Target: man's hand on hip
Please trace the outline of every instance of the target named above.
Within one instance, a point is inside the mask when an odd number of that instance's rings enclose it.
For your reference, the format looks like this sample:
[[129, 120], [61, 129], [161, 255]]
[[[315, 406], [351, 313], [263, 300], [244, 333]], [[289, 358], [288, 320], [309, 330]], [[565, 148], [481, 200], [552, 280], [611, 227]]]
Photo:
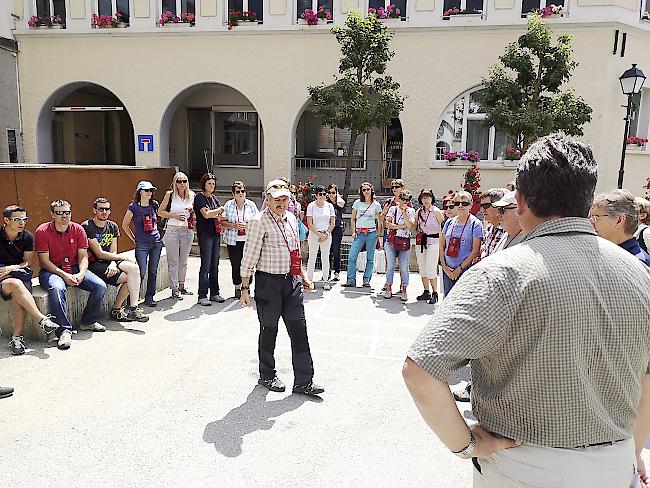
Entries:
[[480, 458], [485, 458], [500, 450], [517, 447], [521, 446], [521, 441], [516, 441], [511, 439], [494, 436], [487, 431], [482, 426], [477, 424], [471, 428], [473, 434], [476, 442], [476, 447], [474, 451], [474, 456]]

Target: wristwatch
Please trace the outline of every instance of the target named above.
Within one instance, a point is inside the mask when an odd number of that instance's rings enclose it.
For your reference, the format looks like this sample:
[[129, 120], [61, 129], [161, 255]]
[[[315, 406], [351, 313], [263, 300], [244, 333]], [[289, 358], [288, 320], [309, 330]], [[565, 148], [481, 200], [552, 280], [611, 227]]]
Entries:
[[250, 290], [250, 286], [243, 286], [242, 284], [241, 289], [242, 291], [246, 290], [246, 291]]
[[465, 448], [460, 451], [456, 452], [452, 451], [454, 454], [462, 459], [468, 459], [472, 458], [476, 447], [476, 441], [474, 435], [470, 431], [470, 439], [469, 443]]

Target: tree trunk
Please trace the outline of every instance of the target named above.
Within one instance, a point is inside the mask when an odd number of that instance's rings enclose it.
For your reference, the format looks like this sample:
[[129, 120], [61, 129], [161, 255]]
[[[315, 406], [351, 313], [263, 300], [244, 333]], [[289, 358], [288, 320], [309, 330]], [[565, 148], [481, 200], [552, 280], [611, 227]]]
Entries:
[[354, 148], [356, 143], [357, 135], [357, 129], [351, 129], [350, 136], [350, 141], [347, 154], [345, 181], [343, 191], [343, 198], [346, 202], [350, 191], [352, 170], [354, 154]]

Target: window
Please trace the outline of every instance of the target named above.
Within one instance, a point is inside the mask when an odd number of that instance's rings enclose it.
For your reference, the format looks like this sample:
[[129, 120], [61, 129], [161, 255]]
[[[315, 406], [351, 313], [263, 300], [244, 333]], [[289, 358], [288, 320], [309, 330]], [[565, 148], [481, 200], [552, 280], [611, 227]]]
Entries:
[[296, 19], [297, 21], [300, 17], [306, 9], [310, 9], [316, 13], [322, 6], [325, 10], [329, 10], [332, 14], [334, 12], [333, 5], [333, 0], [297, 0]]
[[393, 6], [400, 11], [400, 17], [402, 20], [406, 20], [407, 9], [406, 11], [407, 4], [407, 0], [369, 0], [368, 7], [377, 10], [380, 8], [386, 9], [388, 7], [392, 5]]
[[[227, 0], [228, 12], [233, 11], [237, 11], [242, 12], [246, 11], [255, 12], [258, 23], [263, 23], [263, 0]], [[227, 22], [227, 16], [225, 21]]]
[[186, 14], [190, 13], [195, 14], [195, 0], [161, 0], [161, 8], [163, 13], [168, 11], [177, 16], [179, 16], [184, 13]]
[[636, 137], [647, 138], [650, 133], [650, 89], [643, 89], [640, 93], [632, 96], [632, 108], [628, 137]]
[[650, 11], [650, 5], [647, 0], [642, 0], [640, 14], [641, 20], [650, 21], [650, 14], [649, 9]]
[[214, 127], [214, 161], [216, 166], [234, 166], [259, 167], [260, 163], [259, 158], [259, 118], [257, 112], [215, 112]]
[[115, 16], [118, 12], [120, 15], [119, 20], [127, 24], [129, 23], [130, 14], [129, 7], [129, 0], [97, 0], [97, 15], [102, 16]]
[[565, 3], [565, 0], [522, 0], [522, 9], [521, 13], [522, 17], [526, 17], [530, 13], [535, 11], [539, 11], [549, 6], [553, 5], [557, 7], [564, 7]]
[[17, 163], [18, 161], [17, 131], [14, 129], [7, 129], [7, 145], [8, 163]]
[[464, 94], [455, 101], [445, 110], [437, 132], [435, 151], [435, 160], [444, 160], [444, 151], [468, 151], [473, 150], [479, 153], [481, 160], [500, 160], [504, 158], [506, 148], [516, 145], [502, 133], [493, 127], [485, 124], [486, 113], [482, 105], [482, 98], [483, 90], [479, 89]]
[[461, 13], [472, 14], [472, 13], [481, 14], [484, 12], [484, 0], [444, 0], [443, 5], [443, 15], [450, 10], [454, 9], [458, 9]]
[[36, 16], [42, 18], [47, 17], [60, 16], [64, 24], [66, 17], [65, 4], [65, 0], [35, 0], [35, 8]]

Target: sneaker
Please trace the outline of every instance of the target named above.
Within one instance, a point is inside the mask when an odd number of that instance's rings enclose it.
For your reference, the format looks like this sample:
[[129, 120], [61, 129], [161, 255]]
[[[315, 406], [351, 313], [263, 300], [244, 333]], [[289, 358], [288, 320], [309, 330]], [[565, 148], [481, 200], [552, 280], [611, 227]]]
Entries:
[[438, 301], [438, 296], [437, 292], [433, 292], [429, 301], [427, 302], [430, 304], [436, 304]]
[[406, 302], [408, 299], [407, 292], [407, 288], [406, 286], [402, 286], [401, 288], [400, 299], [401, 301]]
[[431, 294], [429, 290], [424, 290], [423, 294], [417, 297], [416, 300], [421, 301], [427, 301], [431, 299]]
[[198, 299], [198, 304], [202, 306], [211, 306], [212, 304], [208, 298], [204, 297]]
[[122, 321], [126, 322], [130, 321], [128, 318], [128, 314], [125, 308], [126, 307], [122, 307], [118, 309], [111, 309], [109, 315], [110, 319], [117, 321]]
[[385, 299], [389, 299], [392, 297], [392, 293], [391, 288], [389, 285], [385, 285], [384, 287], [384, 291], [383, 296]]
[[52, 319], [54, 317], [51, 315], [47, 315], [38, 323], [46, 334], [50, 334], [56, 331], [59, 327]]
[[69, 349], [71, 345], [72, 330], [65, 329], [61, 334], [61, 335], [58, 340], [58, 343], [57, 347], [62, 350]]
[[312, 382], [302, 385], [295, 385], [293, 388], [293, 393], [306, 394], [304, 395], [315, 396], [320, 394], [326, 391], [321, 386], [317, 385]]
[[12, 396], [14, 391], [14, 388], [10, 387], [0, 387], [0, 398], [4, 398]]
[[193, 292], [190, 291], [184, 288], [179, 288], [179, 291], [181, 295], [193, 295]]
[[145, 316], [142, 308], [136, 307], [129, 307], [126, 317], [127, 321], [132, 321], [144, 323], [149, 321], [149, 317]]
[[240, 300], [241, 298], [241, 289], [237, 289], [235, 290], [234, 299], [236, 300]]
[[329, 282], [325, 282], [323, 286], [323, 289], [326, 290], [331, 290], [331, 288], [332, 288], [330, 283]]
[[224, 298], [219, 294], [215, 294], [217, 295], [213, 295], [210, 297], [210, 301], [213, 302], [221, 303], [225, 302], [225, 298]]
[[269, 379], [265, 379], [261, 378], [258, 380], [258, 384], [266, 388], [271, 391], [276, 392], [284, 392], [286, 387], [282, 381], [276, 376], [272, 377], [274, 378]]
[[152, 298], [148, 298], [150, 299], [145, 299], [145, 305], [148, 307], [152, 308], [157, 307], [157, 302]]
[[79, 326], [80, 330], [83, 330], [97, 332], [102, 332], [106, 331], [106, 327], [98, 322], [95, 322], [91, 324], [82, 324]]
[[370, 288], [371, 286], [372, 285], [368, 282], [364, 282], [362, 286], [365, 288]]
[[11, 338], [10, 345], [11, 351], [13, 355], [21, 355], [25, 353], [25, 349], [24, 340], [23, 336], [15, 336]]
[[461, 387], [453, 388], [452, 391], [455, 400], [461, 402], [470, 402], [471, 392], [471, 382], [467, 382], [465, 386]]
[[356, 288], [356, 283], [351, 283], [347, 282], [343, 284], [342, 283], [342, 287], [351, 288]]
[[171, 294], [171, 298], [177, 300], [183, 300], [183, 297], [178, 289], [174, 290], [172, 290]]
[[339, 273], [337, 272], [334, 273], [333, 281], [339, 281]]

